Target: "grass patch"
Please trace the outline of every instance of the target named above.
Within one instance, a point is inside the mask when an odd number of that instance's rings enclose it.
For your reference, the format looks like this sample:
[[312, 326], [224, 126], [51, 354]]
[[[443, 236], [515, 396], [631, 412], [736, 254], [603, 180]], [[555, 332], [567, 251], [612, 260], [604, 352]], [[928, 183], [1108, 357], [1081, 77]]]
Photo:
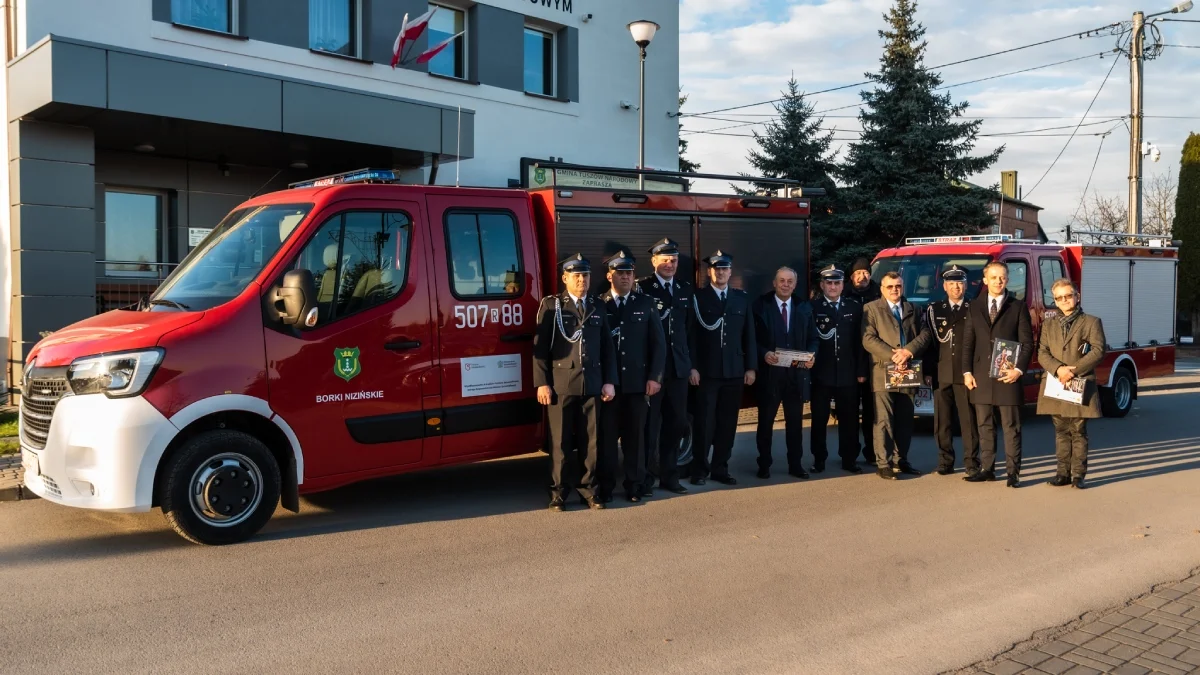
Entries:
[[18, 441], [0, 441], [0, 456], [14, 454], [18, 454], [20, 451], [20, 446]]
[[0, 414], [0, 438], [13, 437], [18, 436], [18, 412], [4, 412]]

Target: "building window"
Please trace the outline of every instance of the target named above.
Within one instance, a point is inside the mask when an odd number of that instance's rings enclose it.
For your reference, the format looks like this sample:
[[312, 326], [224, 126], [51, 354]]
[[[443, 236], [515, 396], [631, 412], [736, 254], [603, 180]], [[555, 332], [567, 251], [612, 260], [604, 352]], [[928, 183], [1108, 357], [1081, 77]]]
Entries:
[[546, 96], [555, 96], [555, 63], [554, 34], [545, 31], [526, 27], [524, 33], [524, 90], [529, 93]]
[[228, 33], [234, 33], [235, 0], [172, 0], [171, 11], [172, 22], [193, 27]]
[[1016, 228], [1014, 231], [1014, 237], [1017, 239], [1024, 239], [1024, 229], [1020, 228]]
[[1015, 211], [1015, 215], [1016, 219], [1021, 220], [1023, 220], [1023, 208], [1019, 207], [1017, 207]]
[[512, 214], [507, 212], [474, 212], [456, 211], [446, 215], [446, 227], [454, 295], [459, 298], [486, 296], [519, 296], [522, 291], [522, 276], [516, 221]]
[[429, 72], [438, 75], [460, 79], [466, 79], [466, 35], [458, 35], [467, 29], [465, 11], [436, 5], [437, 9], [431, 18], [427, 30], [429, 48], [433, 47], [450, 38], [457, 35], [453, 42], [430, 60], [428, 64]]
[[994, 213], [999, 213], [1000, 211], [1000, 207], [999, 203], [995, 202], [994, 202], [992, 203], [991, 204], [991, 212]]
[[314, 50], [339, 54], [354, 57], [358, 57], [359, 12], [359, 0], [309, 0], [309, 30], [310, 48]]
[[154, 193], [110, 190], [105, 192], [105, 269], [108, 276], [159, 277], [162, 260], [165, 200], [163, 195]]
[[324, 322], [347, 316], [384, 303], [397, 296], [405, 286], [411, 235], [411, 221], [406, 214], [400, 212], [354, 211], [334, 216], [325, 222], [303, 250], [293, 265], [293, 269], [306, 269], [312, 272], [316, 284], [319, 319]]

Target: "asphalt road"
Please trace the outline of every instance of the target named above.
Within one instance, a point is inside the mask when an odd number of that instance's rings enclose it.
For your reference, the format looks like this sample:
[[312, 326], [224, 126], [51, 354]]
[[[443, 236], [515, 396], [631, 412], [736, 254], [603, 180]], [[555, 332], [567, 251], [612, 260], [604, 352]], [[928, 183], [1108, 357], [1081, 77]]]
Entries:
[[[1035, 632], [1122, 602], [1163, 581], [1183, 578], [1200, 565], [1200, 381], [1193, 388], [1143, 392], [1129, 418], [1092, 423], [1091, 489], [1053, 488], [1052, 428], [1047, 418], [1026, 417], [1024, 487], [1016, 490], [933, 475], [893, 482], [832, 471], [804, 483], [781, 475], [765, 482], [754, 478], [753, 432], [740, 431], [734, 464], [736, 488], [709, 485], [688, 495], [598, 511], [545, 511], [546, 457], [525, 457], [369, 483], [310, 498], [299, 515], [281, 512], [258, 539], [243, 545], [210, 549], [186, 544], [168, 529], [158, 513], [125, 517], [73, 510], [39, 500], [0, 504], [0, 672], [326, 672], [369, 671], [443, 673], [553, 672], [929, 673], [955, 669], [991, 656]], [[914, 464], [928, 470], [936, 463], [932, 437], [922, 433], [914, 442]], [[776, 468], [783, 474], [782, 430], [777, 432]]]

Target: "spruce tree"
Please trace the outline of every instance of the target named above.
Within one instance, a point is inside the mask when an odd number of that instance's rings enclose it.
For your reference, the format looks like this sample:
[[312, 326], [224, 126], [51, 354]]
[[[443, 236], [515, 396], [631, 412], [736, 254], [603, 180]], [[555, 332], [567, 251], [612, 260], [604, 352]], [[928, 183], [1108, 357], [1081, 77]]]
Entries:
[[879, 73], [866, 73], [876, 88], [860, 93], [866, 107], [858, 113], [863, 132], [859, 141], [850, 145], [842, 176], [851, 188], [845, 191], [849, 211], [838, 219], [843, 225], [840, 235], [873, 251], [903, 243], [905, 237], [954, 234], [976, 234], [994, 222], [987, 205], [996, 196], [993, 190], [966, 187], [959, 182], [994, 165], [1004, 148], [982, 156], [971, 156], [981, 122], [961, 120], [968, 103], [953, 103], [949, 95], [936, 93], [943, 79], [924, 67], [925, 29], [916, 19], [916, 0], [897, 0], [885, 18], [891, 29], [878, 31], [885, 42]]
[[1192, 132], [1185, 142], [1182, 153], [1172, 238], [1183, 241], [1179, 253], [1180, 258], [1178, 278], [1178, 306], [1181, 311], [1191, 313], [1192, 336], [1200, 336], [1200, 136]]

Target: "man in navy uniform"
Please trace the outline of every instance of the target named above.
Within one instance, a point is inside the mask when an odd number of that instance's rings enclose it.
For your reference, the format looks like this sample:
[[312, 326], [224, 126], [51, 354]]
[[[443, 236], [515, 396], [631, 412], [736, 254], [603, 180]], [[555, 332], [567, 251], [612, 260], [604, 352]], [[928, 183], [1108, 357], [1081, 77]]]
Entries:
[[688, 335], [694, 329], [693, 302], [694, 288], [689, 282], [676, 278], [679, 260], [678, 244], [667, 237], [650, 247], [651, 260], [656, 272], [638, 281], [638, 290], [654, 300], [666, 341], [665, 359], [662, 387], [659, 393], [651, 397], [646, 429], [646, 445], [648, 456], [646, 481], [643, 487], [643, 496], [651, 496], [655, 476], [661, 488], [677, 494], [687, 493], [687, 489], [679, 483], [678, 449], [688, 430], [688, 382], [693, 364]]
[[968, 474], [978, 473], [980, 460], [975, 411], [969, 399], [969, 392], [964, 382], [962, 366], [962, 353], [966, 319], [970, 301], [965, 298], [967, 271], [957, 265], [952, 265], [941, 274], [947, 299], [931, 303], [926, 312], [930, 330], [938, 342], [936, 349], [936, 369], [931, 369], [935, 380], [933, 396], [934, 404], [935, 435], [940, 457], [936, 472], [940, 475], [948, 475], [954, 472], [955, 458], [952, 428], [953, 416], [957, 412], [963, 443], [963, 463]]
[[[707, 259], [710, 284], [696, 292], [695, 314], [698, 327], [689, 334], [694, 361], [689, 382], [698, 389], [691, 474], [692, 485], [704, 485], [708, 476], [720, 483], [733, 486], [737, 481], [729, 474], [729, 466], [744, 386], [753, 386], [756, 376], [757, 358], [755, 333], [748, 295], [742, 290], [729, 287], [733, 257], [718, 249]], [[708, 452], [710, 444], [713, 448], [711, 465]]]
[[607, 313], [599, 299], [588, 292], [590, 284], [590, 262], [579, 253], [562, 262], [564, 292], [544, 297], [539, 306], [533, 354], [533, 378], [539, 404], [547, 405], [551, 437], [551, 510], [563, 511], [569, 491], [574, 489], [592, 509], [603, 509], [604, 505], [597, 494], [598, 426], [600, 403], [615, 398], [615, 384], [618, 380], [617, 359], [610, 333]]
[[811, 403], [811, 423], [810, 438], [814, 460], [813, 473], [823, 473], [828, 456], [827, 441], [827, 426], [831, 410], [830, 401], [836, 401], [838, 416], [838, 452], [843, 470], [857, 474], [863, 471], [858, 465], [859, 394], [867, 376], [867, 357], [861, 342], [862, 306], [856, 299], [844, 296], [844, 273], [833, 264], [820, 271], [820, 295], [810, 301], [819, 341], [816, 359], [812, 369], [813, 389]]
[[785, 419], [785, 436], [789, 474], [806, 480], [810, 475], [803, 469], [803, 406], [809, 395], [809, 372], [814, 360], [782, 363], [777, 350], [805, 352], [815, 355], [819, 343], [810, 303], [794, 296], [798, 280], [797, 272], [787, 267], [781, 267], [775, 274], [773, 290], [756, 299], [753, 304], [759, 375], [756, 390], [758, 409], [757, 449], [759, 470], [757, 476], [763, 479], [770, 478], [770, 468], [773, 463], [772, 448], [775, 417], [782, 402]]
[[606, 260], [607, 278], [612, 288], [601, 297], [607, 312], [619, 370], [615, 399], [602, 405], [600, 492], [602, 501], [609, 502], [616, 484], [618, 449], [618, 438], [623, 453], [624, 489], [627, 499], [632, 502], [642, 501], [646, 479], [645, 428], [650, 398], [658, 393], [661, 387], [666, 351], [665, 339], [655, 301], [648, 296], [634, 290], [635, 261], [633, 256], [622, 250]]

